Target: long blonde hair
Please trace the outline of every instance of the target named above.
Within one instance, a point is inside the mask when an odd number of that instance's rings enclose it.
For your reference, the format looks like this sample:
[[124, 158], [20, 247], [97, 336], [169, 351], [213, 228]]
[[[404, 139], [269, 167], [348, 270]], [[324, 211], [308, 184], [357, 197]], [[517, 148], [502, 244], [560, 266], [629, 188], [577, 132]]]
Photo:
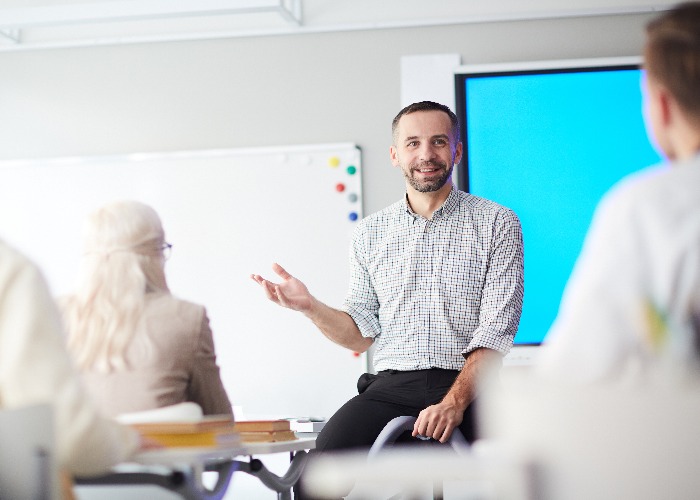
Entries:
[[136, 201], [120, 201], [106, 205], [92, 213], [87, 219], [84, 229], [84, 254], [76, 293], [65, 301], [63, 309], [65, 322], [68, 333], [68, 346], [77, 364], [81, 369], [107, 372], [126, 369], [125, 352], [133, 337], [144, 307], [146, 294], [150, 292], [168, 292], [165, 276], [163, 249], [165, 244], [164, 233], [159, 216], [152, 207]]

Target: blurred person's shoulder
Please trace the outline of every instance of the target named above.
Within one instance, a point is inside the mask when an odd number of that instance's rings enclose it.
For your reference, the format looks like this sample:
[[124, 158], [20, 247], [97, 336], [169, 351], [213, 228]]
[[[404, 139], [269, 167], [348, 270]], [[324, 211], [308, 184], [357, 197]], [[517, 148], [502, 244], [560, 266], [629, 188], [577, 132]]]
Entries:
[[[662, 163], [647, 167], [627, 175], [615, 184], [608, 192], [605, 197], [625, 200], [644, 199], [650, 202], [660, 202], [665, 203], [672, 202], [680, 194], [680, 200], [685, 200], [683, 193], [695, 193], [700, 179], [700, 155], [691, 160], [675, 163]], [[692, 196], [693, 200], [700, 199], [696, 196]]]
[[4, 287], [12, 278], [21, 275], [37, 280], [42, 280], [41, 273], [38, 267], [29, 258], [7, 243], [0, 239], [0, 286]]
[[152, 314], [160, 314], [173, 317], [188, 318], [200, 318], [207, 313], [203, 305], [187, 300], [182, 299], [168, 292], [155, 292], [147, 294], [147, 307]]

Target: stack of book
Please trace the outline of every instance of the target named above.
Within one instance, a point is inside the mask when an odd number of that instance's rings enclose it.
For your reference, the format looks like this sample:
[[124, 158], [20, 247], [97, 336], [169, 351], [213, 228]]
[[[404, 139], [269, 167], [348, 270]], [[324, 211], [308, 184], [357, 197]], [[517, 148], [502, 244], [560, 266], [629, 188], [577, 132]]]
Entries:
[[130, 424], [145, 437], [166, 447], [233, 447], [241, 444], [241, 439], [235, 428], [233, 419], [229, 416], [214, 415], [203, 417], [197, 421], [152, 422], [146, 423], [134, 423]]
[[233, 427], [239, 434], [243, 442], [269, 442], [288, 441], [297, 439], [295, 433], [291, 429], [289, 420], [251, 420], [247, 421], [237, 421]]

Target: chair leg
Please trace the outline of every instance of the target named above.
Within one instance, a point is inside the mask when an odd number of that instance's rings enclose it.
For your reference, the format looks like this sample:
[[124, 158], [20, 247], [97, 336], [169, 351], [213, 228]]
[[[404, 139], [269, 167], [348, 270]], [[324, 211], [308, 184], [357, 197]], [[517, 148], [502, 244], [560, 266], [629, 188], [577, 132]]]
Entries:
[[368, 459], [371, 459], [379, 453], [384, 448], [393, 444], [402, 433], [408, 430], [412, 430], [417, 417], [403, 416], [400, 417], [397, 417], [388, 422], [384, 428], [378, 436], [368, 452]]
[[[392, 445], [403, 432], [413, 429], [416, 418], [408, 416], [403, 416], [395, 418], [388, 422], [371, 447], [368, 454], [368, 460], [372, 459], [383, 450]], [[467, 454], [470, 450], [470, 446], [458, 428], [455, 428], [448, 443], [457, 454]], [[444, 486], [443, 481], [439, 480], [433, 483], [433, 500], [443, 500], [443, 492]], [[404, 498], [400, 493], [396, 498]], [[394, 500], [394, 496], [392, 498], [388, 500]]]

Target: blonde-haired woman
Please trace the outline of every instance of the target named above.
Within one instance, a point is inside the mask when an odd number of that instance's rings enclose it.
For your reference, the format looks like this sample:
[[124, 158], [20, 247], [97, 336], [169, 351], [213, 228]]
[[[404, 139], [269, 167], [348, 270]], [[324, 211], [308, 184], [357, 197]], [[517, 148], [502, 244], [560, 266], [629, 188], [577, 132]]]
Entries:
[[61, 306], [68, 335], [68, 346], [88, 388], [104, 413], [109, 416], [164, 407], [187, 401], [198, 403], [205, 414], [232, 414], [231, 404], [221, 381], [209, 321], [204, 307], [177, 298], [169, 293], [163, 265], [172, 245], [166, 243], [160, 217], [150, 206], [136, 201], [119, 201], [102, 207], [89, 216], [85, 227], [83, 264], [76, 293], [62, 300]]

